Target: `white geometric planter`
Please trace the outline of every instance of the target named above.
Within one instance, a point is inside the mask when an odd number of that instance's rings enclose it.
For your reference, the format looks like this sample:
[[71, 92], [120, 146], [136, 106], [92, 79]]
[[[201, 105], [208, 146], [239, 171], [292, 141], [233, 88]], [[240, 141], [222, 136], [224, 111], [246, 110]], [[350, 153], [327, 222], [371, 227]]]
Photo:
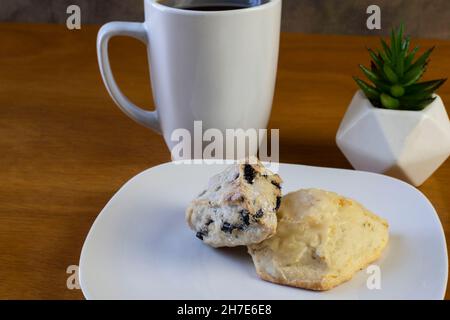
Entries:
[[360, 90], [354, 96], [350, 105], [341, 123], [336, 136], [336, 142], [338, 146], [355, 169], [386, 174], [403, 180], [417, 186], [421, 185], [450, 155], [450, 121], [440, 96], [422, 111], [404, 111], [375, 108]]

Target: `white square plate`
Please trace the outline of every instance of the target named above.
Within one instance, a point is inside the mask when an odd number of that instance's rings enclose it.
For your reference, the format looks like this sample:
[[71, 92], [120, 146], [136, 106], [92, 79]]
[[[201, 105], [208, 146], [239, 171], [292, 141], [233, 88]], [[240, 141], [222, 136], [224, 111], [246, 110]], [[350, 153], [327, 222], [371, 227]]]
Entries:
[[352, 280], [326, 292], [315, 292], [273, 284], [260, 280], [256, 274], [250, 257], [243, 248], [214, 249], [203, 244], [187, 226], [184, 216], [185, 207], [207, 184], [208, 178], [224, 169], [225, 165], [179, 165], [167, 163], [141, 172], [125, 184], [108, 203], [97, 218], [88, 235], [83, 247], [80, 260], [80, 283], [85, 297], [89, 299], [352, 299], [440, 299], [444, 298], [447, 281], [448, 262], [445, 238], [441, 224], [435, 210], [421, 192], [406, 183], [386, 176], [364, 172], [286, 164], [280, 164], [279, 173], [284, 180], [283, 190], [285, 194], [296, 189], [313, 187], [330, 190], [359, 201], [370, 210], [387, 219], [390, 225], [390, 241], [381, 259], [375, 262], [381, 269], [381, 289], [368, 289], [367, 282], [370, 275], [364, 270], [356, 274]]

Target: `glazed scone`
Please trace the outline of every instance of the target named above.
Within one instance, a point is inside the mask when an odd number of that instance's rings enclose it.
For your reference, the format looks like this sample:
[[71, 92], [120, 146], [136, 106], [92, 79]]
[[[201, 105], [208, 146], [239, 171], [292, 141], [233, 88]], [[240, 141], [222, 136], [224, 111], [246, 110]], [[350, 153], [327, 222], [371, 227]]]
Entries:
[[201, 193], [189, 206], [186, 211], [186, 219], [191, 229], [195, 232], [197, 237], [205, 243], [214, 247], [231, 247], [258, 243], [273, 235], [276, 231], [277, 221], [276, 213], [280, 205], [281, 197], [281, 178], [264, 167], [262, 163], [256, 159], [245, 163], [235, 164], [210, 179], [208, 188]]
[[383, 219], [370, 212], [357, 202], [334, 193], [316, 189], [306, 189], [291, 193], [283, 197], [282, 203], [278, 213], [278, 225], [276, 235], [271, 238], [260, 243], [248, 247], [258, 274], [262, 279], [276, 283], [314, 290], [328, 290], [352, 278], [355, 272], [362, 269], [372, 262], [378, 259], [388, 240], [388, 223]]

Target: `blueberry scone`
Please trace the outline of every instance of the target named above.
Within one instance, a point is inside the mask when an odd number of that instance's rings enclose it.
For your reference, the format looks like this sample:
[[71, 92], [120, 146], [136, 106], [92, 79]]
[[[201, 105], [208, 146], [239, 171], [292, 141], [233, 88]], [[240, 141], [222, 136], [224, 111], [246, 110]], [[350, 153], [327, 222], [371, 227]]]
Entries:
[[248, 247], [258, 274], [262, 279], [276, 283], [314, 290], [328, 290], [352, 278], [353, 274], [379, 258], [388, 241], [388, 222], [372, 213], [355, 201], [341, 196], [335, 193], [316, 189], [306, 189], [291, 193], [284, 197], [278, 215], [278, 225], [276, 235], [260, 243]]
[[276, 232], [277, 220], [276, 213], [280, 205], [281, 197], [281, 178], [264, 167], [262, 163], [255, 159], [254, 161], [232, 165], [222, 172], [214, 176], [210, 179], [208, 188], [201, 193], [189, 206], [186, 211], [186, 219], [191, 229], [195, 232], [197, 237], [205, 243], [214, 247], [231, 247], [258, 243], [272, 236]]

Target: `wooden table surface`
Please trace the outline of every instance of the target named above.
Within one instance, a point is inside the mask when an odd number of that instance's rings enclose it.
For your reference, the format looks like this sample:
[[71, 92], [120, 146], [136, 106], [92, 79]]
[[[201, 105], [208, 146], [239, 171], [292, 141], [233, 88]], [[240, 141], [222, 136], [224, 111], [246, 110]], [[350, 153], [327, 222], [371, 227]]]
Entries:
[[[95, 47], [98, 26], [84, 26], [78, 31], [69, 31], [62, 25], [0, 24], [0, 298], [33, 299], [76, 299], [84, 298], [80, 290], [69, 290], [66, 285], [68, 266], [78, 264], [82, 244], [94, 219], [118, 188], [130, 178], [145, 169], [170, 160], [170, 155], [161, 137], [133, 122], [116, 107], [105, 90], [98, 71]], [[282, 34], [278, 78], [270, 127], [280, 129], [280, 157], [283, 162], [332, 167], [351, 168], [335, 144], [334, 137], [340, 121], [356, 88], [351, 76], [358, 73], [357, 64], [369, 62], [365, 46], [378, 46], [378, 37], [365, 37], [292, 34]], [[133, 39], [119, 38], [111, 40], [112, 66], [122, 89], [136, 104], [152, 108], [153, 104], [149, 87], [148, 72], [144, 46]], [[448, 239], [450, 238], [450, 161], [447, 161], [420, 189], [430, 200], [438, 211]], [[426, 46], [438, 45], [426, 78], [450, 76], [450, 41], [420, 40], [419, 44]], [[450, 104], [450, 82], [439, 91], [445, 103]]]

